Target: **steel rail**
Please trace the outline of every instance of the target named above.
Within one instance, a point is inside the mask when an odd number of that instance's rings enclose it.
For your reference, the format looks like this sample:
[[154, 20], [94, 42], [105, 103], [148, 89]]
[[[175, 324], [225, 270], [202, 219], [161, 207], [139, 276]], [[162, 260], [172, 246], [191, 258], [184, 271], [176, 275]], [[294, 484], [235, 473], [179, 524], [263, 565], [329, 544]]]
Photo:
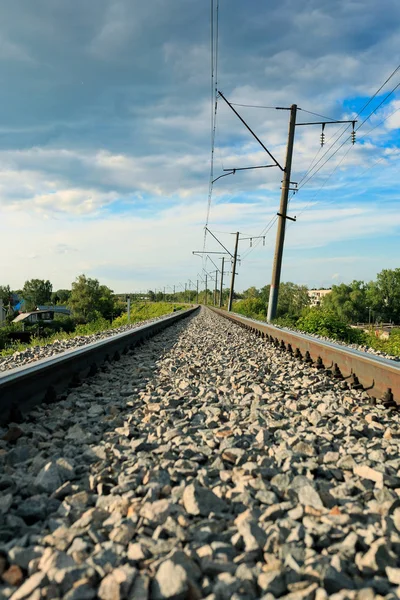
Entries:
[[54, 402], [60, 394], [71, 388], [79, 386], [82, 378], [95, 375], [102, 363], [111, 360], [117, 360], [140, 343], [195, 312], [198, 307], [180, 311], [155, 321], [86, 345], [80, 348], [66, 351], [49, 358], [42, 359], [28, 365], [11, 369], [0, 375], [0, 424], [21, 420], [26, 412], [34, 406], [42, 402]]
[[317, 339], [311, 336], [295, 332], [236, 314], [227, 312], [213, 307], [207, 307], [212, 311], [223, 317], [228, 319], [241, 326], [253, 331], [278, 347], [291, 353], [297, 358], [317, 368], [329, 371], [334, 378], [347, 381], [350, 387], [364, 390], [371, 398], [373, 402], [379, 399], [388, 408], [400, 405], [400, 363], [392, 360], [376, 356], [337, 344]]

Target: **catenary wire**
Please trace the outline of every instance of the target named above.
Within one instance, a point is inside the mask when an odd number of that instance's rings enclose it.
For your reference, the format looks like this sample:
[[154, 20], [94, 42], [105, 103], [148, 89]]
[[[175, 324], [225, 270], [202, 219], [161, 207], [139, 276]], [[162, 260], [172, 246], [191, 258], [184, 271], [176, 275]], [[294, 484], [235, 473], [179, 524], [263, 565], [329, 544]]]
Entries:
[[[400, 65], [396, 67], [396, 68], [385, 81], [375, 92], [362, 107], [355, 117], [355, 121], [359, 117], [383, 88], [393, 77], [400, 69]], [[341, 138], [349, 128], [350, 125], [346, 125], [341, 128], [337, 134], [337, 138], [325, 152], [321, 158], [314, 165], [313, 169], [315, 169], [318, 165], [327, 155], [333, 147]], [[310, 176], [306, 183], [320, 170], [319, 168], [317, 171]], [[392, 90], [384, 100], [392, 94], [394, 90]], [[336, 152], [330, 156], [332, 157], [328, 157], [328, 160], [334, 156]], [[362, 124], [357, 128], [357, 131], [361, 125], [365, 123], [365, 119]], [[370, 117], [372, 113], [366, 118], [366, 120]], [[380, 105], [377, 108], [384, 102], [382, 101]], [[326, 164], [326, 160], [324, 164]]]
[[[400, 69], [400, 65], [399, 65], [364, 105], [355, 118], [357, 118], [368, 106], [390, 80]], [[363, 121], [357, 129], [357, 132], [363, 124], [371, 117], [394, 92], [400, 85], [400, 82], [390, 91], [380, 103]], [[315, 198], [337, 170], [351, 149], [352, 145], [346, 152], [325, 181], [314, 197]], [[315, 173], [308, 178], [299, 188], [299, 189], [305, 186], [312, 178], [343, 146], [347, 142], [347, 138], [332, 154]], [[342, 132], [332, 145], [316, 164], [316, 167], [320, 162], [345, 133], [349, 126], [345, 126]], [[258, 243], [255, 243], [254, 246], [244, 253], [242, 260], [243, 260], [257, 247]], [[303, 214], [310, 205], [310, 203], [300, 211], [299, 216]], [[276, 216], [270, 223], [269, 230], [277, 220]], [[318, 151], [312, 162], [314, 162], [319, 153]], [[306, 173], [310, 172], [312, 170], [310, 166]], [[289, 199], [288, 204], [293, 197], [294, 193]], [[323, 116], [315, 113], [315, 116]], [[390, 114], [384, 121], [391, 116]], [[259, 235], [263, 235], [264, 231], [263, 232]]]

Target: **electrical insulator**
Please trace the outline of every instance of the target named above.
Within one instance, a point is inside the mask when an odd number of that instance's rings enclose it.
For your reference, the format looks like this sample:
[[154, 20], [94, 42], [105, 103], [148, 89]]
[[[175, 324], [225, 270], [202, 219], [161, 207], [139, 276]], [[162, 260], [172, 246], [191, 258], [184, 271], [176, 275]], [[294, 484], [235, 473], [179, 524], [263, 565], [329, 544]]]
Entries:
[[250, 238], [250, 247], [252, 247], [252, 238]]
[[325, 140], [325, 136], [324, 132], [325, 124], [322, 124], [322, 129], [320, 138], [321, 146], [322, 147], [324, 146]]
[[354, 120], [352, 123], [351, 141], [354, 146], [356, 139], [355, 122]]
[[263, 236], [263, 246], [265, 246], [265, 236]]

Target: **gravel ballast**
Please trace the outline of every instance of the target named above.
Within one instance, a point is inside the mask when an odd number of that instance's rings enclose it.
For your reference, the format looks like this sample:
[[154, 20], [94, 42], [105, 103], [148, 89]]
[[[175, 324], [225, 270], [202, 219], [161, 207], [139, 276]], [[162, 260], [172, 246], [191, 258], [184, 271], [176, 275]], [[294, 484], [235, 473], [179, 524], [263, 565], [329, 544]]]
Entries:
[[54, 405], [36, 407], [24, 423], [0, 430], [0, 597], [16, 600], [64, 599], [145, 600], [233, 600], [272, 599], [299, 600], [398, 598], [400, 594], [400, 414], [370, 405], [363, 393], [348, 390], [322, 373], [294, 360], [247, 331], [203, 309], [200, 314], [172, 326], [111, 365]]
[[118, 334], [123, 333], [142, 326], [165, 318], [171, 316], [172, 312], [158, 317], [157, 317], [112, 329], [107, 330], [93, 334], [77, 336], [71, 338], [58, 340], [43, 346], [32, 346], [20, 351], [16, 351], [11, 355], [0, 357], [0, 372], [5, 371], [30, 364], [39, 360], [57, 355], [68, 350], [74, 350], [91, 343], [106, 339]]

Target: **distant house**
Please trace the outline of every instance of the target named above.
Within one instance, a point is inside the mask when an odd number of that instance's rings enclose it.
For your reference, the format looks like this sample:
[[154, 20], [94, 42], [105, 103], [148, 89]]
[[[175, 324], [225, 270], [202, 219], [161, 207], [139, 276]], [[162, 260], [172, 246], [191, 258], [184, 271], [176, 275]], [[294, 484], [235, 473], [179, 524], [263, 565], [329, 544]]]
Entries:
[[50, 322], [54, 320], [54, 318], [61, 314], [68, 316], [70, 315], [70, 311], [64, 307], [48, 307], [44, 309], [38, 309], [34, 311], [19, 314], [13, 321], [13, 323], [22, 323], [31, 324], [43, 322]]
[[36, 311], [40, 310], [41, 311], [51, 311], [55, 313], [56, 314], [62, 314], [70, 316], [71, 312], [67, 307], [63, 305], [49, 306], [44, 305], [40, 305], [36, 307]]
[[320, 305], [323, 298], [330, 293], [331, 293], [331, 289], [318, 289], [314, 290], [314, 289], [308, 291], [308, 295], [310, 300], [310, 306], [318, 306]]

